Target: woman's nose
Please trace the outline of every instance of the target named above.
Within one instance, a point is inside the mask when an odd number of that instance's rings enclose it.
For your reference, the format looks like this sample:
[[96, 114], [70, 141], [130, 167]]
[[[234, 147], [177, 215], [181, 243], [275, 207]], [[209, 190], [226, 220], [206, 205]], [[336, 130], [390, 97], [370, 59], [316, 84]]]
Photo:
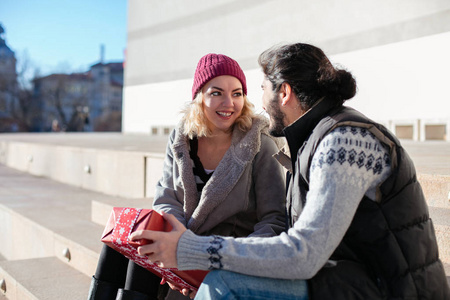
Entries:
[[233, 99], [231, 95], [226, 95], [224, 101], [223, 105], [226, 106], [234, 106], [234, 103]]

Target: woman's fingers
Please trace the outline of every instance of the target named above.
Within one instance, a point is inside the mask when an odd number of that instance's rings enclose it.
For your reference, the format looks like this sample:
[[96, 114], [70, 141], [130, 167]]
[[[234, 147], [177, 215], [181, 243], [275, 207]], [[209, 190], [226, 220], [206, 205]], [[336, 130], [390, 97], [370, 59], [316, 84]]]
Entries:
[[130, 235], [130, 239], [132, 240], [145, 239], [150, 240], [154, 240], [155, 235], [157, 235], [158, 231], [146, 230], [142, 230], [134, 232]]
[[184, 225], [180, 222], [178, 221], [174, 215], [165, 213], [166, 212], [161, 212], [161, 214], [164, 218], [166, 220], [170, 223], [173, 229], [171, 230], [174, 231], [180, 231], [184, 232], [186, 229]]
[[147, 256], [151, 256], [154, 253], [153, 244], [145, 244], [147, 245], [140, 246], [137, 248], [138, 254]]
[[143, 239], [150, 240], [153, 242], [138, 247], [138, 254], [148, 256], [150, 261], [155, 262], [160, 267], [164, 267], [168, 268], [177, 267], [177, 262], [176, 253], [178, 241], [181, 236], [186, 230], [185, 226], [172, 215], [163, 212], [162, 215], [172, 226], [172, 231], [168, 232], [146, 230], [136, 231], [130, 235], [130, 240], [136, 240]]

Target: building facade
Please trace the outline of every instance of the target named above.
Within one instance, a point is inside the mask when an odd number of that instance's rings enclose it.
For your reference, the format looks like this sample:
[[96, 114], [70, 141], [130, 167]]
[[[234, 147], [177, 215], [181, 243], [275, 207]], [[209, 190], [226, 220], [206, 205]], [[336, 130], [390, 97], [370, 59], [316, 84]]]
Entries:
[[126, 133], [162, 134], [177, 123], [180, 109], [190, 98], [193, 73], [199, 58], [209, 52], [223, 53], [236, 59], [244, 69], [248, 80], [248, 97], [259, 108], [262, 94], [260, 87], [262, 76], [257, 64], [257, 57], [264, 50], [276, 44], [295, 42], [305, 42], [320, 46], [332, 59], [333, 63], [341, 64], [354, 73], [359, 86], [358, 95], [347, 104], [359, 109], [370, 117], [387, 125], [401, 137], [418, 140], [435, 139], [450, 140], [450, 96], [446, 86], [447, 76], [445, 72], [450, 66], [450, 24], [450, 2], [446, 0], [376, 0], [356, 0], [340, 1], [318, 0], [313, 2], [304, 0], [220, 0], [216, 1], [198, 0], [175, 0], [171, 1], [137, 0], [129, 1], [128, 16], [128, 33], [122, 129]]
[[89, 70], [84, 73], [62, 74], [53, 74], [43, 77], [34, 79], [34, 98], [39, 112], [33, 122], [36, 131], [121, 131], [122, 96], [123, 82], [123, 63], [104, 63], [100, 62], [91, 66]]
[[18, 125], [13, 117], [14, 107], [18, 94], [17, 76], [16, 67], [16, 60], [15, 53], [7, 46], [5, 35], [5, 31], [2, 25], [0, 23], [0, 132], [9, 131], [14, 131], [18, 130]]

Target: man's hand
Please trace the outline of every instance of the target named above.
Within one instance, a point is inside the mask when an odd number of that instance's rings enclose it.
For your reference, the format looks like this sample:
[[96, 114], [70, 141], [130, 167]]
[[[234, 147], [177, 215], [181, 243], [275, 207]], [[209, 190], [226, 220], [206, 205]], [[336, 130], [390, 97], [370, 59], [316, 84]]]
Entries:
[[158, 267], [167, 268], [177, 268], [177, 245], [181, 236], [186, 230], [183, 224], [178, 221], [173, 215], [162, 212], [161, 214], [172, 226], [172, 231], [168, 232], [164, 232], [148, 230], [144, 230], [135, 232], [129, 237], [133, 240], [144, 239], [153, 241], [153, 243], [141, 246], [137, 248], [139, 255], [146, 255], [152, 263], [155, 263]]
[[172, 284], [168, 282], [167, 283], [172, 290], [175, 290], [181, 293], [185, 296], [189, 296], [192, 299], [194, 299], [197, 292], [196, 291], [192, 291], [188, 289], [184, 288], [180, 290], [179, 288]]

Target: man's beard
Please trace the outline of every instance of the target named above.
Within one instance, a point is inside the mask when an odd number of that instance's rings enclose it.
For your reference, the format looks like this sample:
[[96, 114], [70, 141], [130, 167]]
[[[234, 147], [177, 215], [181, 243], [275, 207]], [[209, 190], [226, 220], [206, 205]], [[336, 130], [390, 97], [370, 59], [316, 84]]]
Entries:
[[275, 95], [274, 99], [271, 100], [268, 108], [266, 108], [266, 112], [268, 113], [270, 119], [270, 123], [269, 132], [272, 136], [277, 137], [283, 137], [284, 135], [283, 129], [285, 128], [284, 124], [285, 114], [280, 110], [277, 97]]

